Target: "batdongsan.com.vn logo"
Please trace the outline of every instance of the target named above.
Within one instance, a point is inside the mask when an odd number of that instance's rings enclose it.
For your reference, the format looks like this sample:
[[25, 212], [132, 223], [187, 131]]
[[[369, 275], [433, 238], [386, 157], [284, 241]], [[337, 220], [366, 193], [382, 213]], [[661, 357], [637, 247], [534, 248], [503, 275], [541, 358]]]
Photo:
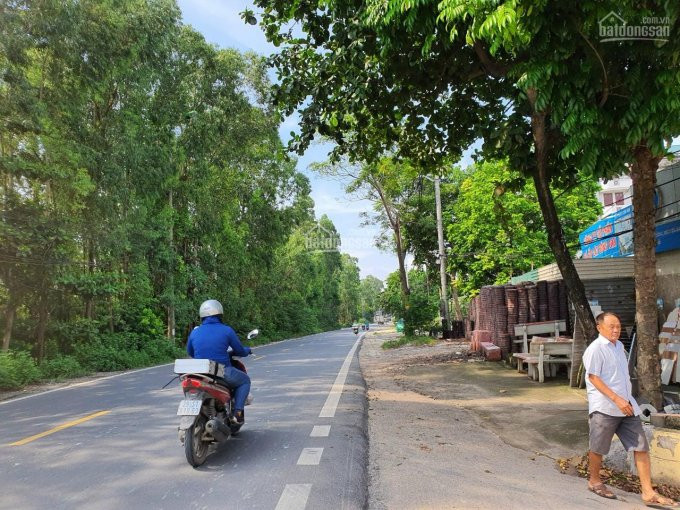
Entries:
[[612, 11], [598, 21], [600, 42], [627, 41], [635, 40], [638, 41], [647, 41], [668, 42], [670, 35], [670, 17], [664, 17], [648, 16], [640, 18], [640, 23], [636, 24], [632, 24], [616, 13]]
[[305, 246], [308, 251], [329, 252], [339, 251], [339, 248], [341, 244], [340, 237], [335, 233], [327, 229], [320, 225], [316, 225], [307, 231], [304, 236], [305, 240]]

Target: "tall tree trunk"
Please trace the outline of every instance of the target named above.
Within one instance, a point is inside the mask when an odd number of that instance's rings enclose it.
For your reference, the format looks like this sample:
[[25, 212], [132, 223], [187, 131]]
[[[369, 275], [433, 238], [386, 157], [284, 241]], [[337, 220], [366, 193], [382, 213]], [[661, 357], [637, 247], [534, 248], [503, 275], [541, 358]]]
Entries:
[[108, 300], [109, 316], [109, 329], [110, 333], [113, 333], [115, 329], [114, 320], [114, 311], [113, 296], [110, 296]]
[[392, 204], [386, 195], [380, 183], [374, 179], [369, 179], [369, 183], [378, 194], [395, 237], [396, 250], [398, 258], [402, 300], [405, 309], [409, 309], [409, 298], [410, 292], [405, 264], [405, 252], [403, 245], [399, 213], [395, 210]]
[[[89, 239], [87, 246], [87, 255], [88, 273], [92, 278], [94, 275], [95, 265], [94, 241]], [[86, 297], [84, 313], [85, 318], [90, 319], [94, 319], [94, 295], [89, 295]]]
[[10, 298], [6, 306], [5, 313], [5, 327], [3, 335], [2, 344], [2, 348], [3, 352], [7, 352], [9, 349], [12, 332], [16, 311], [17, 304]]
[[408, 299], [410, 292], [408, 281], [408, 277], [405, 264], [405, 257], [406, 255], [403, 246], [400, 221], [399, 217], [397, 216], [393, 229], [394, 231], [396, 247], [398, 259], [402, 298], [405, 308], [408, 308]]
[[174, 340], [176, 326], [174, 298], [174, 216], [173, 191], [172, 188], [169, 192], [169, 207], [171, 212], [171, 216], [169, 230], [169, 239], [170, 263], [168, 278], [170, 301], [167, 307], [167, 320], [166, 337], [171, 340]]
[[435, 176], [434, 181], [436, 209], [436, 217], [440, 263], [441, 307], [444, 313], [442, 320], [442, 328], [443, 338], [450, 338], [451, 325], [448, 298], [448, 289], [446, 268], [447, 264], [444, 240], [442, 214], [440, 180], [440, 176]]
[[38, 320], [35, 333], [36, 343], [36, 357], [39, 363], [42, 361], [45, 355], [45, 335], [49, 317], [49, 304], [46, 289], [42, 289], [41, 296], [39, 301]]
[[[566, 285], [569, 298], [575, 310], [575, 314], [582, 324], [587, 342], [592, 341], [598, 334], [595, 322], [585, 293], [585, 289], [569, 253], [556, 209], [553, 196], [549, 186], [549, 179], [547, 166], [548, 158], [548, 152], [546, 130], [546, 113], [533, 111], [531, 124], [536, 153], [536, 167], [533, 175], [533, 179], [548, 235], [548, 241]], [[535, 103], [536, 91], [529, 91], [528, 96], [533, 107]], [[575, 349], [579, 347], [575, 345]]]
[[660, 409], [662, 404], [658, 342], [656, 266], [655, 210], [654, 193], [659, 158], [653, 156], [646, 143], [642, 143], [633, 151], [634, 159], [631, 174], [633, 185], [633, 209], [634, 267], [636, 298], [636, 314], [638, 347], [637, 370], [641, 393], [655, 408]]

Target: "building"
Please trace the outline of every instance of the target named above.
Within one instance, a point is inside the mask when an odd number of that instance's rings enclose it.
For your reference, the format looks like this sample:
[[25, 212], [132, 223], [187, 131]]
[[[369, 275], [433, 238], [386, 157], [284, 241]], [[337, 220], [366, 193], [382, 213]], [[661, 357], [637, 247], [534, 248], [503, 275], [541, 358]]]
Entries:
[[[666, 315], [676, 306], [676, 302], [680, 297], [680, 158], [664, 159], [659, 165], [655, 198], [657, 211], [656, 223], [657, 289], [661, 307]], [[619, 208], [596, 222], [579, 235], [580, 247], [579, 258], [588, 259], [600, 259], [627, 257], [633, 257], [633, 212], [631, 204]], [[680, 146], [673, 146], [670, 151], [680, 156]], [[632, 196], [632, 189], [623, 196]], [[615, 193], [614, 188], [609, 187], [610, 192]]]
[[632, 204], [632, 180], [628, 175], [624, 174], [607, 180], [603, 179], [599, 181], [602, 188], [597, 194], [598, 200], [603, 207], [603, 211], [601, 218], [608, 216]]
[[[580, 234], [579, 239], [581, 248], [574, 263], [585, 287], [588, 300], [597, 300], [603, 309], [615, 311], [620, 315], [625, 326], [631, 327], [634, 321], [635, 301], [633, 243], [633, 212], [631, 203], [632, 189], [629, 176], [609, 181], [598, 195], [602, 202], [609, 199], [602, 192], [612, 194], [611, 212], [600, 219]], [[657, 211], [656, 226], [657, 247], [656, 251], [657, 293], [659, 300], [660, 317], [666, 317], [674, 307], [680, 307], [680, 146], [673, 146], [670, 151], [677, 154], [676, 159], [665, 159], [660, 163], [657, 175], [656, 202]], [[562, 277], [555, 263], [525, 273], [510, 280], [515, 284], [523, 281], [558, 280]], [[617, 193], [623, 193], [623, 204], [617, 204]]]

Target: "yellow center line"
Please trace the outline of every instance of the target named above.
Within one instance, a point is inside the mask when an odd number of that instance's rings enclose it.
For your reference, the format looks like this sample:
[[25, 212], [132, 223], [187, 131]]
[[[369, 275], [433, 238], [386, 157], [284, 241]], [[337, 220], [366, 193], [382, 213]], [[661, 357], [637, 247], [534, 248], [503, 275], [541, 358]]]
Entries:
[[101, 416], [105, 415], [111, 412], [109, 409], [104, 411], [100, 411], [72, 421], [64, 423], [46, 431], [40, 433], [20, 440], [9, 444], [8, 446], [19, 446], [24, 445], [38, 439], [70, 427], [77, 425], [95, 418]]

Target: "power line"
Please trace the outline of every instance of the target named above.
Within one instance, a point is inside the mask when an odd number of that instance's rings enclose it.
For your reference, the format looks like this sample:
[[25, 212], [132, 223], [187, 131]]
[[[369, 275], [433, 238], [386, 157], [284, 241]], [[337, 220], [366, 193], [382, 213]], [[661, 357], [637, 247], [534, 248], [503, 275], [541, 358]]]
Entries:
[[[658, 188], [674, 182], [680, 180], [680, 177], [677, 177], [673, 179], [660, 184], [656, 184], [654, 188]], [[629, 198], [633, 198], [634, 194], [633, 193], [631, 194], [623, 197], [623, 198], [616, 200], [616, 202], [622, 201], [627, 199]], [[606, 193], [613, 193], [607, 191], [603, 189], [604, 190], [600, 190], [601, 192]], [[673, 166], [679, 163], [675, 163], [675, 164], [669, 166]], [[677, 154], [679, 153], [675, 153], [673, 154]]]
[[[676, 181], [680, 180], [680, 176], [671, 180], [661, 184], [656, 185], [655, 188], [656, 189]], [[663, 204], [660, 208], [658, 206], [656, 209], [657, 211], [679, 202], [680, 200], [675, 201], [667, 204]], [[624, 218], [626, 219], [621, 219], [614, 222], [611, 224], [614, 225], [630, 221], [630, 218]], [[625, 200], [634, 196], [630, 195], [622, 199], [616, 201]], [[600, 220], [598, 221], [603, 221], [606, 217]], [[631, 207], [630, 205], [625, 207]], [[614, 214], [616, 213], [611, 213]]]

